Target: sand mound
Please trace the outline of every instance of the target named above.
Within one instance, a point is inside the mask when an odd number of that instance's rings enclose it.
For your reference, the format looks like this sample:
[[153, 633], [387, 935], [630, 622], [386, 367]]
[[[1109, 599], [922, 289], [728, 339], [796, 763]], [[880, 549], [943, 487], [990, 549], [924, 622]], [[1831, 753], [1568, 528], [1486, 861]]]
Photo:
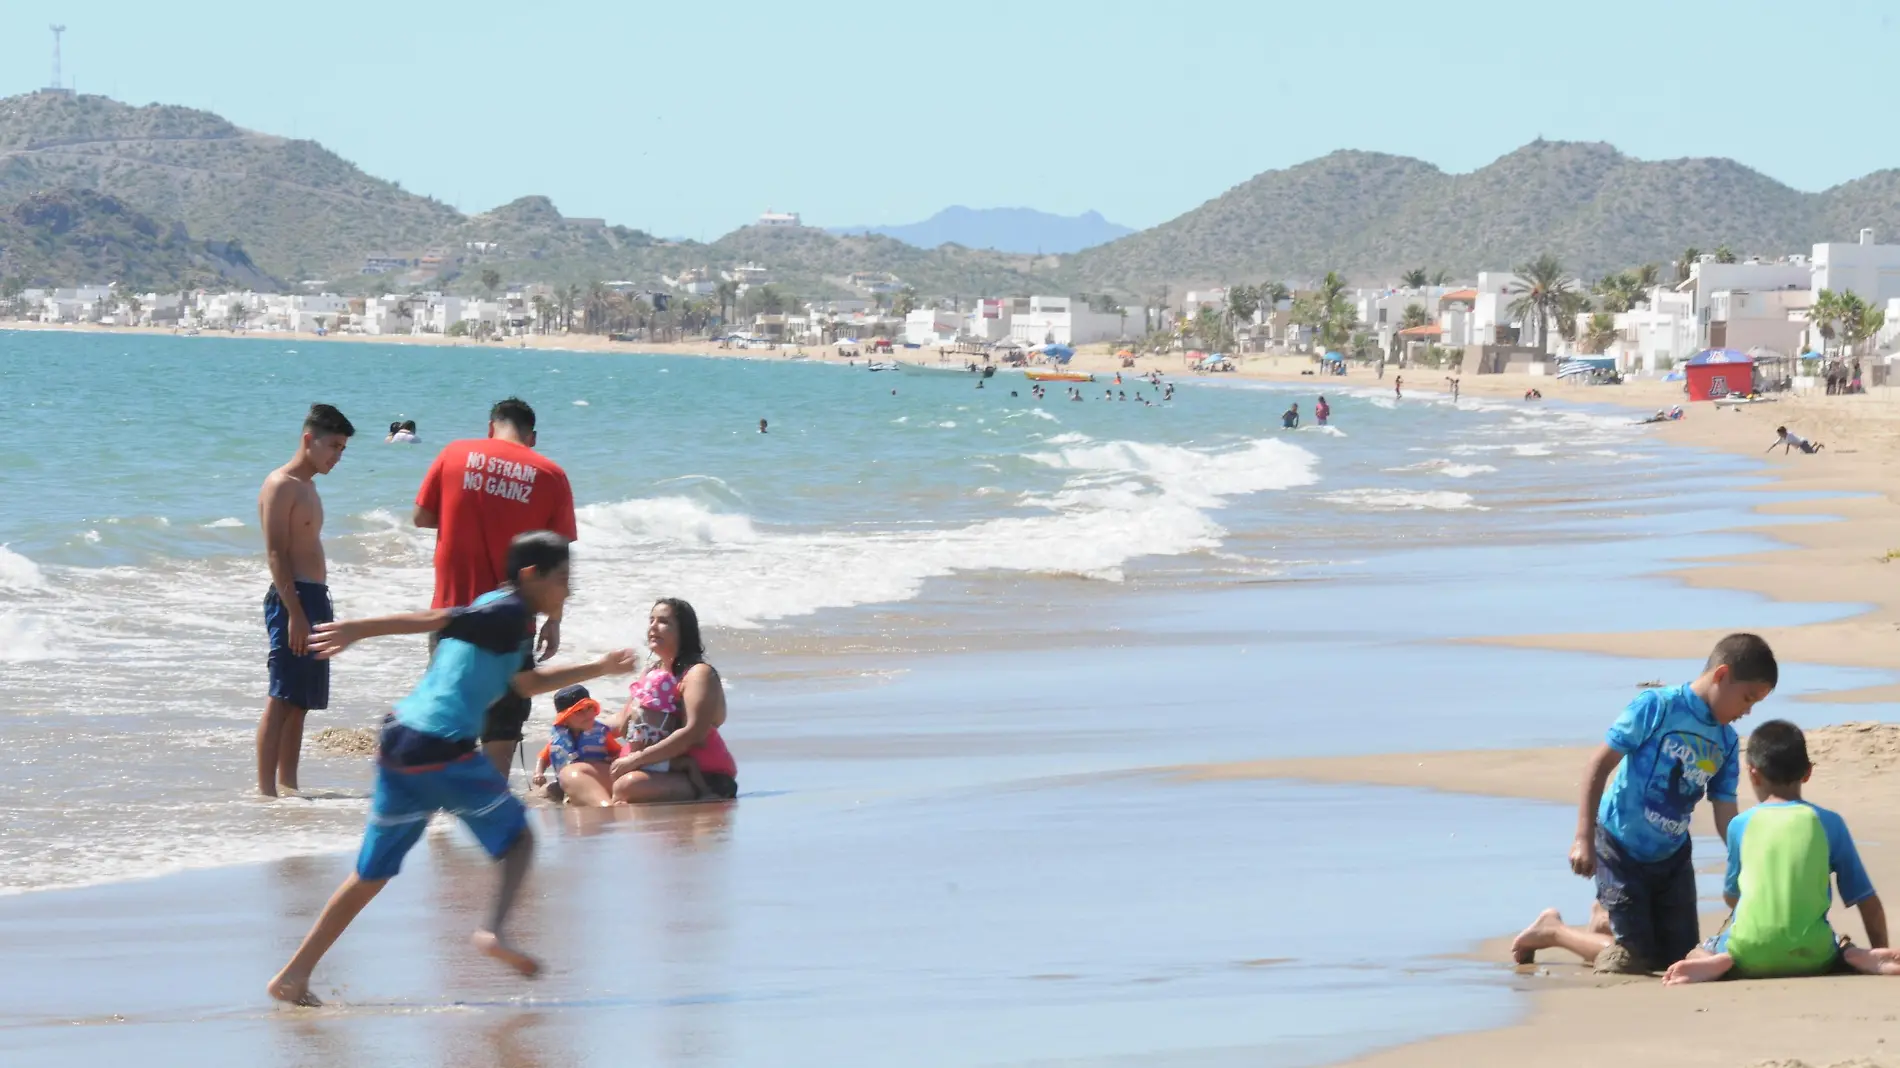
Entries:
[[353, 728], [327, 727], [316, 734], [310, 743], [317, 748], [329, 752], [353, 755], [374, 755], [378, 750], [379, 733], [371, 728]]
[[1810, 757], [1818, 766], [1830, 763], [1851, 764], [1873, 769], [1900, 764], [1900, 724], [1857, 722], [1816, 729], [1806, 733]]

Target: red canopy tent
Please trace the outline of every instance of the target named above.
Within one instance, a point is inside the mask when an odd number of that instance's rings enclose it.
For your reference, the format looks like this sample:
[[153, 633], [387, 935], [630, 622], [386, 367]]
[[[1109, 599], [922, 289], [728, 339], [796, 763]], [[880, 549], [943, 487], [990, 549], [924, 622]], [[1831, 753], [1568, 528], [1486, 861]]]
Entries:
[[1690, 401], [1713, 400], [1728, 396], [1746, 396], [1753, 391], [1752, 378], [1753, 358], [1745, 353], [1728, 349], [1710, 349], [1698, 353], [1685, 363], [1685, 376]]

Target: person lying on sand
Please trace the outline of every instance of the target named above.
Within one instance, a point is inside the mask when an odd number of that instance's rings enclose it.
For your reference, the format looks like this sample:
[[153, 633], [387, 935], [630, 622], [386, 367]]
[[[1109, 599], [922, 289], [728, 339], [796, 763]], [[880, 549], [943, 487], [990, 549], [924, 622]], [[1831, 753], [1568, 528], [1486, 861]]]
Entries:
[[[1900, 952], [1890, 948], [1884, 908], [1865, 871], [1843, 818], [1803, 800], [1800, 793], [1813, 770], [1802, 731], [1789, 721], [1764, 722], [1750, 735], [1747, 745], [1748, 778], [1760, 803], [1730, 822], [1726, 838], [1728, 858], [1723, 897], [1733, 911], [1723, 931], [1665, 972], [1667, 986], [1735, 977], [1776, 978], [1816, 975], [1846, 967], [1865, 974], [1900, 976]], [[1843, 905], [1859, 909], [1871, 948], [1858, 948], [1837, 940], [1826, 918], [1831, 901], [1829, 876], [1837, 880]]]
[[1824, 445], [1811, 442], [1804, 438], [1791, 432], [1784, 426], [1779, 426], [1777, 430], [1777, 438], [1766, 451], [1772, 452], [1773, 448], [1779, 446], [1784, 449], [1784, 456], [1790, 449], [1798, 449], [1805, 454], [1814, 454], [1824, 449]]
[[[600, 706], [584, 686], [576, 685], [559, 690], [554, 697], [556, 714], [549, 738], [538, 758], [532, 783], [537, 788], [545, 787], [549, 799], [594, 807], [612, 805], [610, 763], [626, 751], [607, 725], [599, 722]], [[551, 783], [547, 775], [551, 769], [555, 777]]]
[[1607, 973], [1644, 973], [1680, 962], [1699, 942], [1699, 926], [1690, 826], [1693, 808], [1707, 793], [1718, 833], [1725, 837], [1736, 814], [1739, 739], [1733, 725], [1776, 688], [1779, 668], [1770, 646], [1757, 635], [1737, 633], [1718, 641], [1698, 679], [1682, 686], [1644, 691], [1624, 710], [1585, 769], [1577, 830], [1569, 865], [1577, 875], [1594, 876], [1598, 901], [1608, 918], [1608, 931], [1564, 926], [1556, 910], [1547, 910], [1512, 943], [1514, 960], [1531, 964], [1538, 949], [1565, 948]]

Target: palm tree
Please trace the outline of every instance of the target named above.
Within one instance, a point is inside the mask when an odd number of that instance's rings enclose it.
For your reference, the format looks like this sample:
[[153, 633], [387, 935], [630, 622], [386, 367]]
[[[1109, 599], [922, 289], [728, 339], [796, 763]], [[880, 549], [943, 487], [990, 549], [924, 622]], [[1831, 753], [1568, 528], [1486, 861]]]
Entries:
[[491, 301], [494, 297], [496, 292], [500, 287], [502, 279], [498, 271], [492, 268], [484, 268], [480, 273], [479, 278], [480, 284], [485, 294]]
[[1200, 341], [1211, 350], [1220, 350], [1225, 347], [1220, 344], [1223, 333], [1222, 314], [1211, 308], [1203, 306], [1195, 314], [1192, 327], [1193, 332]]
[[1427, 272], [1423, 267], [1405, 271], [1400, 280], [1402, 288], [1415, 289], [1423, 289], [1429, 284]]
[[1645, 293], [1660, 284], [1660, 266], [1654, 263], [1646, 263], [1637, 268], [1633, 273], [1638, 289]]
[[125, 299], [125, 304], [129, 321], [128, 325], [138, 326], [143, 306], [141, 300], [135, 295], [128, 295]]
[[234, 330], [238, 329], [244, 322], [249, 310], [241, 299], [234, 299], [228, 306], [226, 320], [228, 328]]
[[1729, 249], [1727, 245], [1718, 246], [1715, 252], [1715, 262], [1722, 264], [1733, 264], [1739, 261], [1736, 254]]
[[1581, 351], [1587, 354], [1601, 354], [1616, 340], [1616, 329], [1613, 314], [1606, 312], [1598, 312], [1591, 315], [1581, 340]]
[[917, 309], [919, 296], [917, 290], [911, 286], [906, 286], [897, 295], [893, 302], [892, 311], [893, 315], [898, 318], [907, 318], [910, 313]]
[[1558, 332], [1566, 341], [1574, 344], [1577, 339], [1581, 316], [1592, 309], [1592, 302], [1586, 294], [1576, 291], [1561, 293], [1558, 298], [1557, 319]]
[[1848, 291], [1840, 296], [1840, 335], [1844, 346], [1843, 357], [1850, 359], [1858, 355], [1857, 349], [1860, 344], [1877, 336], [1884, 324], [1884, 310], [1871, 306], [1855, 293]]
[[1598, 282], [1594, 288], [1602, 307], [1610, 313], [1628, 312], [1641, 297], [1641, 289], [1637, 277], [1629, 272], [1619, 272], [1607, 276]]
[[1411, 329], [1431, 325], [1432, 321], [1431, 315], [1423, 305], [1418, 303], [1410, 303], [1404, 310], [1401, 321], [1401, 329]]
[[530, 304], [533, 310], [535, 323], [535, 332], [540, 333], [545, 333], [547, 323], [553, 314], [553, 307], [544, 296], [537, 294], [531, 298]]
[[739, 296], [738, 282], [731, 280], [726, 280], [718, 284], [714, 294], [718, 301], [720, 317], [722, 323], [730, 319], [732, 308]]
[[772, 286], [768, 285], [761, 288], [758, 292], [758, 309], [764, 314], [772, 315], [782, 313], [786, 306], [785, 298]]
[[583, 291], [579, 283], [571, 283], [561, 292], [563, 329], [572, 331], [574, 314], [581, 301]]
[[1431, 284], [1435, 286], [1448, 286], [1452, 281], [1452, 273], [1446, 269], [1440, 268], [1434, 272], [1431, 278]]
[[1682, 257], [1677, 263], [1678, 284], [1686, 281], [1690, 278], [1693, 266], [1700, 259], [1701, 251], [1698, 247], [1691, 246], [1684, 250]]
[[1258, 289], [1244, 284], [1229, 287], [1227, 298], [1228, 327], [1231, 332], [1239, 322], [1251, 322], [1260, 305], [1260, 294]]
[[1843, 308], [1842, 295], [1829, 289], [1823, 289], [1818, 292], [1808, 315], [1812, 330], [1820, 336], [1822, 356], [1828, 355], [1831, 342], [1835, 335], [1834, 324], [1842, 319]]
[[1505, 290], [1515, 298], [1507, 308], [1508, 313], [1525, 323], [1535, 321], [1539, 345], [1549, 354], [1549, 327], [1552, 318], [1560, 312], [1560, 301], [1563, 295], [1574, 291], [1574, 283], [1565, 276], [1562, 266], [1554, 256], [1547, 253], [1516, 268], [1517, 277]]

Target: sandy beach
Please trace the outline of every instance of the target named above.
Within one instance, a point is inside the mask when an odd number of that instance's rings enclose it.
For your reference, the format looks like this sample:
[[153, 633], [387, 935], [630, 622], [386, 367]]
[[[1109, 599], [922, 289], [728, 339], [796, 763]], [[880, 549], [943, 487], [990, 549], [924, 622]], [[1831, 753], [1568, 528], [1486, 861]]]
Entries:
[[[1800, 626], [1760, 628], [1784, 661], [1900, 671], [1900, 507], [1900, 399], [1877, 393], [1853, 397], [1793, 396], [1734, 411], [1692, 404], [1687, 418], [1645, 429], [1670, 444], [1762, 460], [1766, 476], [1734, 491], [1739, 503], [1761, 517], [1750, 529], [1778, 547], [1739, 556], [1685, 557], [1663, 576], [1691, 587], [1742, 591], [1778, 602], [1855, 605], [1848, 618]], [[1598, 1065], [1614, 1058], [1637, 1064], [1740, 1066], [1796, 1060], [1818, 1067], [1863, 1058], [1873, 1065], [1900, 1065], [1900, 1010], [1893, 1009], [1900, 987], [1861, 977], [1730, 983], [1667, 991], [1656, 981], [1594, 979], [1547, 950], [1551, 963], [1521, 970], [1515, 988], [1532, 1002], [1521, 1023], [1390, 1048], [1350, 1063], [1385, 1066], [1515, 1063]], [[1588, 736], [1578, 736], [1578, 746], [1184, 765], [1163, 775], [1192, 785], [1258, 783], [1264, 780], [1408, 789], [1573, 807]], [[1853, 828], [1876, 886], [1900, 899], [1900, 736], [1900, 728], [1829, 727], [1811, 734], [1817, 766], [1809, 797], [1842, 813]], [[1477, 636], [1462, 644], [1677, 661], [1686, 673], [1725, 629], [1659, 630], [1642, 628], [1643, 605], [1631, 604], [1628, 630]], [[1676, 383], [1637, 380], [1617, 387], [1587, 387], [1534, 376], [1465, 377], [1459, 385], [1467, 397], [1520, 402], [1526, 388], [1539, 388], [1549, 400], [1623, 407], [1635, 418], [1682, 401]], [[1392, 387], [1359, 369], [1345, 378], [1309, 377], [1305, 357], [1243, 358], [1237, 378], [1311, 387], [1310, 392]], [[587, 336], [520, 338], [525, 348], [604, 353], [657, 353], [778, 360], [787, 352], [736, 352], [705, 344], [627, 345]], [[1498, 941], [1474, 948], [1475, 956], [1508, 970], [1503, 942], [1548, 902], [1526, 899], [1521, 913], [1496, 916]], [[1782, 424], [1827, 447], [1819, 455], [1762, 455]], [[1825, 695], [1829, 702], [1887, 703], [1900, 697], [1900, 683]], [[462, 339], [254, 335], [250, 338], [465, 345]], [[1442, 372], [1403, 372], [1408, 392], [1441, 394], [1449, 388]], [[1803, 705], [1778, 696], [1755, 714], [1803, 721]], [[1108, 375], [1120, 368], [1109, 353], [1083, 352], [1074, 366]], [[1155, 369], [1178, 380], [1192, 378], [1177, 358], [1140, 360], [1137, 372]], [[313, 903], [335, 865], [327, 865], [296, 890]], [[1568, 841], [1549, 842], [1549, 864], [1561, 872]], [[1836, 929], [1862, 936], [1857, 917], [1835, 916]], [[277, 922], [280, 941], [291, 936], [302, 915]], [[813, 361], [839, 362], [834, 350], [810, 348]], [[167, 912], [209, 922], [181, 901]], [[935, 360], [928, 350], [899, 350], [897, 358]], [[1541, 582], [1534, 571], [1522, 578], [1528, 593]], [[1416, 904], [1400, 899], [1386, 904], [1402, 912]], [[216, 1026], [247, 1028], [249, 1016]], [[1711, 835], [1704, 808], [1697, 834]], [[1618, 709], [1605, 706], [1601, 720], [1606, 727]], [[494, 1063], [538, 1064], [532, 1056]], [[1699, 867], [1719, 863], [1705, 851]]]

